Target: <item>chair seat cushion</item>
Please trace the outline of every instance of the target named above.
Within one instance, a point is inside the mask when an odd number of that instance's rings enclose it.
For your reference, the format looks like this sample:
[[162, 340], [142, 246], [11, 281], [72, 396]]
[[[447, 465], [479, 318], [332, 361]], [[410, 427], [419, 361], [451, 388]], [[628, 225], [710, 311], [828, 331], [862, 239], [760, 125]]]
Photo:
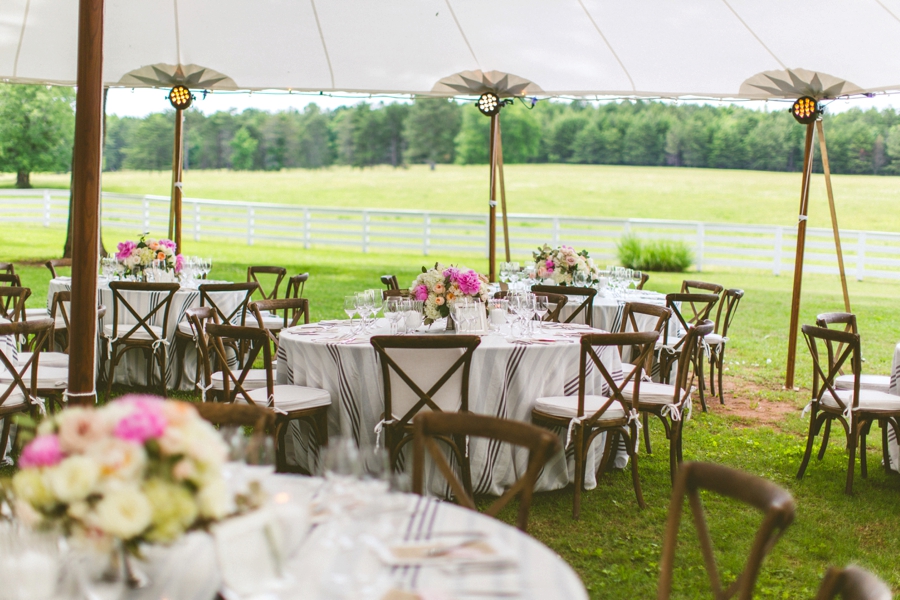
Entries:
[[[65, 390], [68, 385], [68, 368], [63, 368], [45, 367], [39, 363], [37, 387], [40, 389]], [[0, 384], [8, 384], [13, 381], [12, 375], [6, 372], [0, 374]], [[31, 368], [29, 368], [23, 376], [23, 381], [26, 386], [30, 385], [31, 379]]]
[[[251, 369], [248, 373], [242, 385], [248, 391], [266, 387], [266, 369]], [[224, 389], [224, 377], [222, 371], [217, 371], [212, 374], [210, 378], [213, 389], [218, 390]], [[231, 381], [230, 389], [234, 389], [233, 381]], [[240, 377], [240, 373], [234, 373], [235, 377]]]
[[187, 320], [183, 320], [179, 322], [177, 328], [179, 333], [189, 336], [193, 337], [193, 330], [190, 324]]
[[710, 333], [705, 336], [704, 339], [708, 345], [713, 346], [717, 346], [723, 343], [726, 339], [722, 335], [715, 333]]
[[[15, 391], [0, 404], [0, 411], [25, 404], [25, 396], [19, 391]], [[8, 384], [0, 387], [0, 395], [8, 389]]]
[[[890, 376], [880, 375], [870, 375], [862, 374], [860, 377], [860, 389], [872, 390], [887, 393], [890, 388]], [[852, 374], [836, 376], [835, 383], [836, 390], [852, 390], [854, 386], [854, 377]]]
[[[883, 392], [865, 389], [861, 389], [860, 392], [859, 404], [860, 410], [866, 411], [883, 412], [900, 412], [900, 396], [897, 396]], [[852, 390], [837, 390], [838, 397], [849, 406], [853, 395]], [[839, 408], [837, 403], [827, 390], [822, 399], [824, 405], [833, 408]]]
[[[69, 355], [61, 352], [41, 352], [39, 359], [39, 374], [42, 374], [45, 367], [68, 369], [69, 361]], [[33, 353], [29, 352], [21, 352], [18, 356], [19, 364], [23, 365], [31, 359]]]
[[[559, 396], [538, 398], [533, 411], [555, 417], [568, 418], [576, 418], [578, 408], [578, 396]], [[589, 417], [598, 411], [607, 402], [608, 398], [595, 395], [586, 395], [584, 405], [584, 416]], [[620, 402], [614, 401], [603, 414], [600, 420], [613, 420], [625, 418], [624, 410]]]
[[[328, 391], [311, 387], [288, 385], [277, 385], [273, 387], [274, 397], [274, 405], [276, 409], [288, 412], [305, 409], [327, 406], [331, 404], [331, 397]], [[256, 404], [262, 406], [268, 406], [267, 389], [264, 387], [259, 389], [251, 391], [249, 395]], [[244, 401], [243, 396], [239, 395], [237, 400]]]
[[[269, 313], [262, 313], [263, 323], [263, 328], [268, 329], [279, 330], [284, 328], [284, 319], [280, 316], [273, 315]], [[259, 326], [259, 321], [253, 316], [248, 315], [247, 322], [247, 326]]]
[[[144, 327], [141, 327], [129, 336], [128, 339], [137, 340], [151, 340], [153, 339]], [[119, 324], [118, 328], [119, 340], [135, 325], [133, 324]], [[111, 338], [113, 335], [113, 325], [109, 324], [104, 326], [103, 330], [106, 337]], [[162, 328], [160, 327], [151, 325], [149, 328], [158, 338], [162, 338]]]
[[[675, 396], [675, 386], [673, 385], [651, 382], [642, 382], [640, 386], [640, 391], [639, 404], [671, 404], [676, 403]], [[633, 400], [633, 382], [630, 382], [623, 387], [623, 394], [628, 400]]]

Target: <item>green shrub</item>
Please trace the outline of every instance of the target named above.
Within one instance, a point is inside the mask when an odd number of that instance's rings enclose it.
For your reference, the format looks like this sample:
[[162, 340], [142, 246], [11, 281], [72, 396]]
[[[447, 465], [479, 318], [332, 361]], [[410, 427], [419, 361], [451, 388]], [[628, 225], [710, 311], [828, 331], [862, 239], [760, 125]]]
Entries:
[[633, 234], [629, 234], [622, 237], [617, 246], [619, 261], [625, 267], [645, 271], [668, 272], [682, 272], [688, 269], [693, 262], [693, 253], [684, 241], [663, 239], [655, 240], [644, 240]]

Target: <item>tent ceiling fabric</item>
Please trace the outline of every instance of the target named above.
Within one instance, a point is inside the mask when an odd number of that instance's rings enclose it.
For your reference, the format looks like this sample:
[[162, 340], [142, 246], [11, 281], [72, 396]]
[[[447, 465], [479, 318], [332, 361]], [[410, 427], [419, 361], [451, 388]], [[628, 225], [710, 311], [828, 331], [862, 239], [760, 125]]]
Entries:
[[219, 90], [235, 90], [239, 89], [237, 85], [233, 80], [222, 73], [193, 64], [183, 65], [156, 64], [142, 67], [126, 73], [119, 81], [118, 85], [128, 87], [143, 87], [147, 86], [168, 88], [180, 84], [196, 89]]
[[536, 95], [543, 94], [543, 90], [533, 82], [515, 75], [495, 71], [483, 72], [479, 70], [466, 71], [446, 77], [437, 82], [430, 94], [444, 96], [473, 95], [480, 95], [487, 92], [492, 92], [503, 98], [513, 96]]
[[809, 96], [818, 100], [846, 95], [860, 94], [862, 91], [858, 86], [827, 74], [810, 71], [803, 69], [790, 69], [777, 71], [767, 71], [756, 75], [750, 78], [741, 85], [740, 95], [752, 95], [762, 92], [773, 98], [795, 99], [805, 96]]
[[[862, 93], [900, 89], [900, 0], [822, 0], [813, 4], [775, 0], [634, 0], [625, 3], [607, 0], [393, 0], [384, 3], [367, 0], [106, 0], [104, 80], [109, 86], [121, 86], [125, 74], [150, 64], [203, 65], [227, 75], [243, 89], [282, 89], [376, 93], [430, 93], [436, 82], [454, 72], [499, 70], [539, 83], [545, 95], [620, 95], [653, 97], [766, 98], [772, 93], [741, 84], [761, 72], [804, 68], [853, 82]], [[0, 4], [0, 79], [70, 85], [76, 80], [77, 0], [9, 0]]]

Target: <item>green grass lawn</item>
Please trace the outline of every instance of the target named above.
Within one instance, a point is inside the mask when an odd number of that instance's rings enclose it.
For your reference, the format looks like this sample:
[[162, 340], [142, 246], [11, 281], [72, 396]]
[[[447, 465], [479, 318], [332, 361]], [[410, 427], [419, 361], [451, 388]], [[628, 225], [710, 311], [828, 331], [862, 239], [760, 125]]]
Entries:
[[[574, 216], [653, 218], [795, 226], [799, 203], [800, 174], [731, 170], [588, 165], [507, 165], [506, 178], [509, 212]], [[339, 167], [317, 170], [296, 170], [271, 172], [189, 171], [184, 175], [184, 190], [187, 197], [283, 203], [313, 206], [386, 208], [479, 213], [487, 211], [488, 166], [439, 165], [433, 172], [422, 164], [406, 168], [379, 167], [363, 169]], [[900, 231], [900, 212], [894, 210], [900, 197], [900, 178], [892, 177], [838, 175], [832, 178], [841, 227], [851, 229]], [[115, 172], [103, 174], [103, 189], [112, 192], [169, 195], [172, 173], [167, 172]], [[830, 220], [822, 175], [815, 175], [811, 184], [810, 227], [830, 227]], [[69, 175], [32, 175], [34, 187], [69, 187]], [[15, 179], [11, 174], [0, 177], [0, 186], [11, 187]]]
[[[870, 445], [868, 481], [857, 477], [854, 497], [842, 494], [846, 463], [843, 440], [836, 434], [824, 462], [813, 461], [803, 482], [793, 479], [801, 457], [806, 424], [799, 415], [809, 392], [782, 391], [791, 280], [762, 273], [721, 271], [691, 275], [747, 291], [735, 323], [727, 357], [726, 408], [713, 404], [708, 415], [696, 411], [686, 428], [685, 459], [719, 462], [762, 475], [788, 488], [797, 500], [797, 520], [766, 562], [758, 588], [760, 598], [811, 598], [827, 566], [854, 563], [869, 567], [900, 590], [900, 523], [896, 510], [900, 478], [882, 473], [876, 434]], [[652, 425], [654, 454], [641, 456], [641, 476], [648, 509], [638, 510], [627, 473], [608, 473], [598, 489], [583, 494], [582, 520], [571, 520], [572, 488], [536, 496], [531, 522], [531, 533], [563, 556], [581, 575], [593, 598], [643, 598], [653, 596], [670, 489], [666, 447], [659, 424]], [[454, 261], [453, 256], [428, 258], [406, 254], [363, 254], [338, 250], [306, 250], [292, 246], [234, 246], [202, 242], [191, 251], [216, 257], [212, 276], [217, 279], [244, 280], [248, 264], [285, 265], [291, 273], [310, 271], [307, 289], [314, 319], [341, 316], [341, 296], [356, 290], [379, 287], [378, 274], [395, 273], [405, 284], [430, 260]], [[864, 342], [866, 372], [888, 373], [894, 344], [900, 339], [900, 321], [894, 317], [898, 284], [870, 281], [849, 283]], [[29, 306], [44, 304], [49, 274], [39, 263], [57, 254], [63, 239], [59, 229], [0, 226], [1, 259], [17, 262], [25, 284], [34, 290]], [[757, 515], [730, 502], [708, 497], [711, 526], [726, 573], [737, 573], [759, 520]], [[679, 552], [675, 598], [703, 597], [707, 584], [689, 518], [685, 520]], [[808, 275], [804, 280], [802, 322], [812, 322], [816, 313], [842, 307], [837, 278]], [[666, 292], [677, 289], [683, 274], [652, 274], [648, 288]], [[804, 348], [799, 349], [798, 384], [808, 386], [811, 367]], [[770, 425], [759, 425], [774, 411], [787, 406], [795, 409]], [[128, 233], [107, 231], [104, 240], [109, 248]], [[484, 259], [465, 260], [469, 267], [485, 269]], [[739, 404], [751, 410], [738, 414], [728, 410]], [[512, 511], [503, 516], [513, 521]]]

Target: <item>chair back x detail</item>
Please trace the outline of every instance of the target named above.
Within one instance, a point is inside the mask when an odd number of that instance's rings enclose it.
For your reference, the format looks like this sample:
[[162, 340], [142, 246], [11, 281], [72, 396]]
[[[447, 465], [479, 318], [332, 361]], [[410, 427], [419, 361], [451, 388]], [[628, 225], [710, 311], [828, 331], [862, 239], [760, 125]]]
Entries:
[[566, 318], [564, 322], [569, 323], [573, 322], [578, 315], [583, 313], [583, 320], [586, 325], [593, 326], [593, 303], [597, 292], [596, 288], [586, 287], [559, 286], [535, 285], [530, 289], [535, 295], [557, 294], [569, 297], [583, 297], [583, 299], [576, 309]]
[[413, 419], [414, 433], [413, 473], [412, 484], [413, 492], [422, 495], [424, 490], [425, 454], [426, 450], [448, 483], [456, 500], [462, 505], [472, 510], [477, 510], [473, 497], [470, 469], [462, 468], [463, 482], [459, 480], [437, 442], [441, 440], [472, 437], [485, 438], [527, 448], [529, 455], [526, 471], [484, 512], [493, 518], [515, 497], [520, 497], [516, 525], [522, 532], [527, 530], [528, 517], [535, 483], [546, 462], [560, 450], [559, 439], [548, 430], [522, 422], [469, 413], [421, 412]]
[[[35, 341], [33, 353], [22, 363], [14, 354], [15, 350], [0, 342], [0, 370], [9, 381], [0, 384], [0, 416], [18, 408], [34, 406], [30, 403], [38, 394], [39, 363], [41, 350], [46, 344], [54, 323], [49, 319], [41, 319], [28, 322], [20, 321], [0, 324], [0, 340], [10, 335], [15, 341], [21, 337], [33, 337]], [[5, 442], [0, 448], [1, 453], [5, 447]], [[4, 422], [4, 431], [8, 429]], [[27, 384], [25, 378], [29, 379]]]
[[9, 286], [0, 286], [0, 317], [12, 321], [25, 320], [25, 302], [31, 294], [31, 290], [24, 287], [11, 285]]
[[[215, 310], [220, 323], [241, 326], [245, 326], [249, 303], [253, 294], [259, 289], [259, 284], [254, 282], [246, 283], [203, 284], [198, 287], [201, 306], [209, 306]], [[235, 292], [244, 292], [243, 298], [229, 313], [216, 301], [216, 293], [233, 293]]]
[[[271, 366], [272, 358], [268, 334], [264, 328], [224, 325], [208, 321], [205, 327], [209, 346], [216, 357], [217, 364], [223, 374], [223, 402], [234, 402], [240, 396], [249, 404], [255, 404], [249, 393], [255, 388], [245, 389], [245, 381], [253, 368], [254, 361], [262, 354], [266, 375], [267, 403], [270, 409], [274, 407], [274, 379]], [[242, 363], [234, 370], [229, 365], [225, 348], [226, 344], [223, 340], [233, 340], [239, 342], [246, 349], [242, 356]], [[198, 341], [203, 339], [198, 335]]]
[[71, 268], [73, 264], [72, 259], [68, 258], [62, 259], [54, 259], [50, 260], [45, 263], [45, 267], [49, 270], [53, 279], [55, 279], [59, 276], [56, 269], [61, 267], [64, 268]]
[[[111, 281], [109, 285], [113, 298], [112, 340], [124, 341], [133, 338], [137, 335], [142, 336], [146, 335], [151, 342], [167, 340], [169, 314], [174, 293], [180, 289], [180, 283], [154, 283]], [[122, 293], [131, 291], [151, 293], [148, 310], [141, 315]], [[156, 320], [161, 323], [160, 327], [161, 333], [157, 334], [151, 324], [156, 314], [162, 312], [162, 318]], [[133, 318], [133, 323], [129, 322]]]
[[[249, 266], [247, 273], [247, 283], [257, 283], [257, 288], [263, 300], [278, 299], [278, 291], [282, 281], [287, 274], [287, 270], [283, 267], [271, 266]], [[266, 292], [258, 277], [260, 275], [272, 275], [276, 277], [269, 293]]]

